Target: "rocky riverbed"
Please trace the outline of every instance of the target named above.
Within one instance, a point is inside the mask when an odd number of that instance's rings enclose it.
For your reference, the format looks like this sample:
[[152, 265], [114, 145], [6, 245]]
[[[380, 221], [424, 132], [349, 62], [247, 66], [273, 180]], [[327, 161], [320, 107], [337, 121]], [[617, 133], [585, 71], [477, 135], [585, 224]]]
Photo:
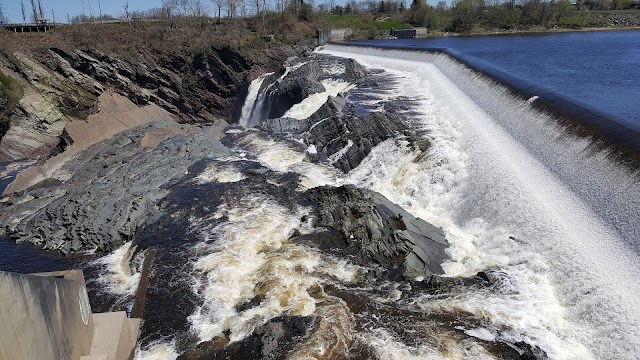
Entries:
[[[30, 168], [39, 176], [19, 176], [3, 197], [0, 224], [5, 234], [20, 242], [28, 242], [69, 255], [104, 254], [110, 267], [97, 281], [105, 287], [93, 297], [94, 306], [128, 309], [133, 300], [136, 276], [147, 249], [154, 247], [156, 255], [146, 307], [138, 358], [261, 358], [265, 359], [330, 358], [386, 358], [375, 339], [385, 339], [397, 346], [430, 346], [445, 355], [462, 343], [466, 351], [509, 359], [547, 358], [544, 352], [532, 344], [501, 339], [485, 340], [470, 336], [464, 329], [481, 325], [486, 320], [465, 312], [423, 311], [414, 300], [425, 295], [442, 300], [468, 290], [503, 292], [499, 273], [485, 272], [466, 278], [444, 277], [443, 263], [450, 259], [444, 230], [417, 217], [375, 191], [361, 187], [346, 175], [361, 164], [378, 144], [395, 141], [414, 154], [416, 164], [427, 160], [430, 138], [413, 127], [407, 114], [414, 103], [409, 99], [371, 101], [372, 93], [390, 91], [387, 74], [366, 69], [354, 61], [316, 54], [293, 58], [263, 81], [248, 117], [259, 116], [257, 127], [248, 129], [230, 123], [232, 90], [224, 85], [240, 81], [222, 73], [219, 82], [176, 94], [176, 77], [179, 61], [135, 66], [125, 60], [90, 51], [65, 52], [53, 50], [39, 55], [39, 61], [55, 74], [63, 74], [95, 97], [104, 86], [117, 90], [130, 101], [131, 111], [153, 105], [154, 118], [81, 145], [84, 132], [74, 132], [71, 124], [57, 135], [68, 143], [56, 154]], [[248, 67], [232, 54], [220, 53], [218, 57], [193, 61], [196, 76], [210, 77], [208, 72]], [[211, 122], [203, 124], [178, 124], [176, 118]], [[203, 92], [217, 94], [205, 102]]]

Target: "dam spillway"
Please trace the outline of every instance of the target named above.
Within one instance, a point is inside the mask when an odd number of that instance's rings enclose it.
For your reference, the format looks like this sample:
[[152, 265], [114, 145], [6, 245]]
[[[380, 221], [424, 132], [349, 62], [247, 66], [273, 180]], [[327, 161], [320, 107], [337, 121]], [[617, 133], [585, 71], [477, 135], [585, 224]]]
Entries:
[[637, 313], [633, 306], [638, 293], [636, 259], [638, 185], [633, 174], [602, 148], [564, 131], [554, 117], [538, 110], [535, 98], [525, 98], [447, 55], [331, 45], [289, 61], [275, 73], [256, 78], [248, 87], [239, 125], [223, 126], [179, 124], [172, 121], [154, 121], [122, 131], [79, 152], [61, 167], [57, 178], [5, 197], [0, 219], [12, 238], [66, 251], [79, 259], [90, 278], [89, 297], [101, 307], [129, 312], [139, 304], [134, 299], [135, 288], [144, 287], [144, 267], [156, 253], [149, 279], [138, 359], [258, 358], [499, 359], [511, 358], [560, 359], [627, 358], [638, 352]]
[[[352, 58], [371, 68], [377, 68], [393, 73], [398, 79], [395, 96], [419, 99], [422, 114], [417, 117], [434, 139], [435, 148], [431, 154], [439, 165], [424, 171], [398, 166], [398, 157], [403, 156], [395, 149], [378, 149], [372, 154], [370, 168], [366, 162], [353, 172], [374, 188], [400, 204], [407, 206], [425, 218], [450, 230], [449, 236], [474, 239], [453, 246], [453, 252], [459, 251], [459, 261], [450, 263], [451, 274], [493, 266], [504, 267], [514, 273], [522, 285], [529, 283], [530, 297], [522, 303], [520, 318], [526, 320], [528, 311], [534, 311], [533, 324], [558, 331], [541, 342], [571, 337], [592, 347], [593, 355], [599, 358], [625, 358], [637, 352], [640, 344], [634, 330], [638, 321], [638, 314], [634, 304], [640, 293], [635, 279], [638, 275], [640, 188], [634, 175], [607, 157], [606, 152], [594, 153], [589, 140], [569, 137], [552, 117], [535, 109], [522, 98], [448, 56], [408, 51], [329, 45], [322, 52], [327, 54]], [[583, 358], [578, 350], [565, 344], [557, 348], [559, 358]], [[510, 244], [498, 240], [500, 232], [516, 239]], [[525, 309], [535, 303], [545, 307]], [[388, 158], [394, 158], [396, 164], [389, 164]], [[506, 314], [516, 309], [512, 308], [502, 312]]]

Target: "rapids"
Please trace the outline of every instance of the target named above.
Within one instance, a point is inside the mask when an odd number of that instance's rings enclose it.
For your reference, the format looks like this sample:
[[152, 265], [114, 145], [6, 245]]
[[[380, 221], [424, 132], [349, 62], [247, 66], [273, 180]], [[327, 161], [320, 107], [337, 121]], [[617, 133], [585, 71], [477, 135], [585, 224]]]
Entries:
[[[357, 168], [344, 175], [331, 165], [347, 151], [353, 142], [323, 161], [313, 161], [317, 149], [302, 138], [273, 138], [251, 128], [263, 120], [266, 94], [295, 67], [291, 67], [275, 81], [265, 86], [266, 75], [251, 82], [241, 117], [242, 128], [227, 129], [223, 143], [234, 152], [229, 158], [203, 161], [190, 169], [182, 188], [167, 199], [165, 219], [174, 219], [179, 226], [164, 227], [162, 220], [150, 225], [139, 241], [140, 246], [160, 246], [150, 297], [149, 316], [136, 359], [176, 359], [184, 349], [207, 343], [228, 348], [265, 331], [264, 324], [291, 316], [313, 323], [309, 334], [285, 356], [290, 359], [327, 358], [434, 359], [493, 359], [516, 358], [527, 350], [539, 358], [564, 359], [633, 359], [640, 351], [640, 316], [635, 305], [640, 294], [637, 258], [640, 248], [640, 187], [636, 177], [583, 139], [571, 138], [551, 117], [534, 109], [531, 103], [446, 56], [427, 53], [330, 45], [320, 49], [318, 53], [354, 59], [375, 75], [374, 80], [357, 84], [325, 81], [326, 92], [310, 96], [287, 114], [293, 118], [303, 118], [322, 105], [328, 96], [347, 91], [346, 99], [358, 112], [395, 111], [404, 114], [413, 130], [432, 144], [425, 152], [411, 146], [402, 136], [379, 143]], [[482, 271], [491, 281], [491, 286], [451, 286], [439, 292], [422, 291], [418, 283], [373, 279], [348, 256], [324, 252], [293, 237], [311, 235], [310, 208], [290, 195], [319, 186], [352, 184], [379, 192], [414, 215], [443, 229], [449, 242], [451, 260], [443, 265], [447, 277], [470, 277]], [[110, 296], [129, 299], [139, 275], [127, 265], [128, 245], [95, 262], [104, 269], [99, 281]], [[328, 74], [341, 74], [342, 68], [327, 68]]]
[[447, 300], [437, 305], [430, 301], [415, 301], [424, 308], [443, 307], [467, 311], [489, 317], [491, 325], [468, 333], [481, 338], [520, 336], [530, 339], [554, 358], [631, 358], [640, 353], [639, 316], [636, 304], [640, 294], [637, 259], [640, 234], [640, 187], [636, 177], [601, 153], [592, 153], [586, 140], [574, 139], [564, 133], [549, 117], [534, 110], [527, 102], [447, 57], [423, 53], [337, 46], [330, 45], [322, 53], [353, 58], [367, 66], [393, 73], [398, 80], [395, 96], [411, 97], [419, 101], [418, 118], [434, 140], [429, 162], [421, 166], [412, 161], [412, 154], [388, 143], [377, 147], [365, 162], [350, 175], [416, 214], [444, 228], [451, 242], [454, 261], [446, 265], [448, 275], [470, 274], [480, 270], [494, 268], [505, 274], [513, 295], [496, 297], [485, 294], [464, 294], [455, 301]]

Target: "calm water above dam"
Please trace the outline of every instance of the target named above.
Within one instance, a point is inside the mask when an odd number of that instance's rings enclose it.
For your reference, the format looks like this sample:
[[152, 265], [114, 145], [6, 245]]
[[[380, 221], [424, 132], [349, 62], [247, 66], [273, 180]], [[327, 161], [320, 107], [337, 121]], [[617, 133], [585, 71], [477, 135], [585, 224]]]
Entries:
[[361, 41], [352, 43], [413, 48], [448, 48], [478, 59], [499, 70], [522, 79], [526, 83], [548, 88], [575, 101], [584, 103], [602, 111], [635, 123], [640, 125], [640, 102], [638, 98], [640, 91], [640, 31], [605, 31], [549, 34], [469, 37], [450, 37], [426, 39], [406, 39]]

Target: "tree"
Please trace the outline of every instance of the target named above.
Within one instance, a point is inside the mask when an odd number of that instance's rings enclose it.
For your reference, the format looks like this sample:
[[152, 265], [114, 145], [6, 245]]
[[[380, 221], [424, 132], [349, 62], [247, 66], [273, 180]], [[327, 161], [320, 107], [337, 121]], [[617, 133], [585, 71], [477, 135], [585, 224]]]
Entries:
[[179, 1], [177, 0], [163, 0], [162, 3], [162, 7], [161, 7], [163, 14], [164, 12], [163, 17], [169, 18], [173, 17], [173, 14], [178, 11], [179, 5]]
[[572, 7], [570, 0], [559, 0], [557, 4], [556, 22], [560, 22], [561, 19], [567, 16], [567, 14], [571, 11]]
[[352, 13], [357, 13], [359, 8], [359, 6], [356, 0], [349, 0], [347, 3], [350, 7]]
[[38, 17], [37, 6], [36, 8], [35, 0], [30, 0], [32, 8], [33, 23], [34, 22], [35, 22]]
[[437, 11], [442, 12], [447, 10], [447, 5], [446, 1], [442, 0], [437, 3], [436, 8]]
[[405, 1], [401, 1], [399, 7], [399, 12], [404, 12], [406, 9], [404, 2]]
[[225, 4], [225, 0], [212, 0], [213, 3], [217, 12], [218, 19], [220, 22], [222, 9], [223, 9]]
[[410, 7], [411, 10], [418, 10], [422, 8], [425, 4], [424, 0], [413, 0]]
[[[484, 6], [484, 2], [481, 0], [462, 0], [457, 2], [453, 8], [453, 17], [452, 26], [454, 31], [461, 32], [469, 32], [477, 22]], [[536, 1], [538, 0], [531, 0]]]
[[4, 14], [1, 3], [0, 5], [0, 23], [2, 23], [3, 24], [9, 22]]
[[21, 11], [22, 15], [23, 23], [26, 23], [26, 13], [24, 4], [24, 0], [21, 0]]
[[39, 16], [44, 19], [44, 13], [41, 1], [42, 0], [38, 0], [38, 1]]
[[239, 0], [225, 0], [226, 8], [228, 17], [232, 18], [235, 17], [237, 11], [238, 1]]

